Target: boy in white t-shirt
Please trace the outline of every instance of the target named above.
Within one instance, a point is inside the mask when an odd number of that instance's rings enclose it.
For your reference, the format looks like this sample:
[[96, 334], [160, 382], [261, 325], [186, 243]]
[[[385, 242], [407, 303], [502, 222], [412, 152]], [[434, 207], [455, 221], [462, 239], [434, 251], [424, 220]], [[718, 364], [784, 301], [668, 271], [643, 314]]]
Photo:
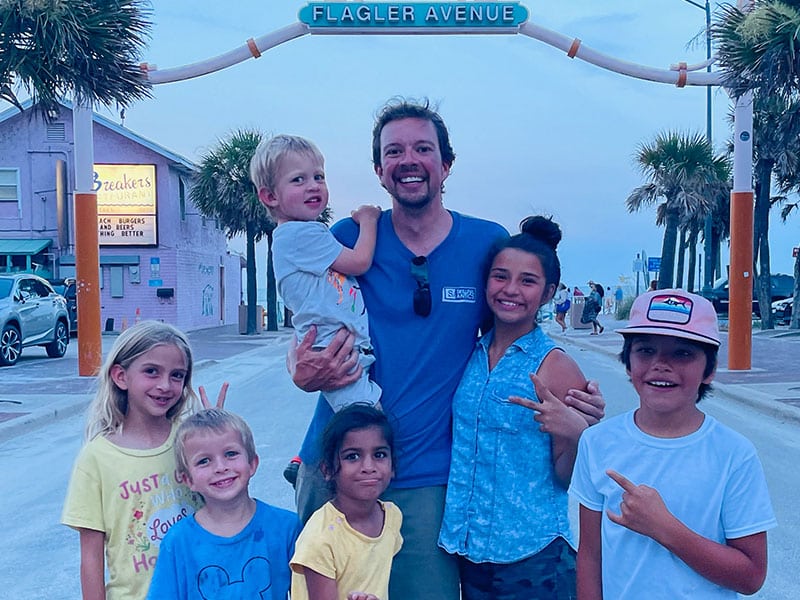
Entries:
[[776, 525], [763, 471], [754, 447], [748, 440], [701, 411], [696, 404], [708, 391], [715, 372], [720, 341], [715, 310], [708, 300], [678, 289], [663, 289], [644, 293], [634, 301], [628, 326], [618, 331], [625, 339], [620, 357], [640, 398], [639, 408], [587, 429], [581, 437], [570, 492], [580, 502], [580, 540], [577, 561], [578, 599], [637, 600], [644, 598], [693, 599], [736, 598], [738, 593], [753, 594], [763, 585], [767, 569], [767, 530]]

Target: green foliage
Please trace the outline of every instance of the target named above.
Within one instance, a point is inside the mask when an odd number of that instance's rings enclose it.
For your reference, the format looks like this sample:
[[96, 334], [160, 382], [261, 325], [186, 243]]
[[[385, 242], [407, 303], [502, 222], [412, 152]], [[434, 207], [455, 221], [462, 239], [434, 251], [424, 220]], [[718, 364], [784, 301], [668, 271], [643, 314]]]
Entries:
[[779, 94], [788, 97], [797, 91], [800, 84], [800, 8], [797, 1], [756, 0], [752, 11], [743, 12], [733, 4], [720, 5], [716, 20], [711, 29], [712, 36], [718, 52], [720, 66], [724, 74], [725, 84], [737, 97], [748, 91], [759, 89], [767, 95]]
[[634, 297], [625, 297], [618, 305], [615, 312], [615, 319], [623, 321], [630, 319], [630, 311], [633, 303], [635, 299]]
[[45, 116], [60, 98], [71, 96], [80, 103], [87, 102], [125, 106], [136, 100], [150, 96], [150, 86], [139, 67], [139, 56], [151, 25], [149, 5], [142, 0], [0, 0], [0, 97], [21, 109], [17, 95], [24, 89]]
[[678, 228], [688, 230], [702, 222], [707, 214], [714, 212], [716, 204], [726, 197], [729, 186], [730, 167], [726, 157], [713, 157], [712, 147], [704, 135], [698, 134], [684, 134], [676, 132], [660, 132], [651, 142], [641, 143], [634, 159], [648, 182], [633, 190], [625, 202], [629, 212], [636, 212], [647, 206], [656, 206], [656, 224], [665, 228], [661, 254], [662, 258], [659, 276], [659, 288], [672, 287], [678, 234]]
[[258, 199], [257, 192], [250, 179], [249, 172], [250, 161], [264, 134], [256, 130], [241, 129], [232, 132], [225, 138], [219, 141], [216, 146], [201, 157], [198, 171], [190, 196], [191, 200], [205, 216], [217, 219], [225, 229], [229, 238], [252, 231], [256, 242], [274, 229], [275, 225]]

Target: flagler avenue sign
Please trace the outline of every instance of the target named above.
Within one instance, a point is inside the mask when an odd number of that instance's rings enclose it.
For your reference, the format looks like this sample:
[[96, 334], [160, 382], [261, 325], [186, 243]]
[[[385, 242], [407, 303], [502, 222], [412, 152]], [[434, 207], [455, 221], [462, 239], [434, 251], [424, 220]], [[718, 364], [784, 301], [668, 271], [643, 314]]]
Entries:
[[406, 2], [312, 2], [300, 10], [299, 19], [314, 33], [332, 33], [343, 30], [364, 33], [442, 33], [445, 28], [450, 34], [455, 30], [471, 33], [516, 33], [520, 25], [528, 20], [528, 9], [517, 2], [502, 2], [442, 2], [428, 3]]

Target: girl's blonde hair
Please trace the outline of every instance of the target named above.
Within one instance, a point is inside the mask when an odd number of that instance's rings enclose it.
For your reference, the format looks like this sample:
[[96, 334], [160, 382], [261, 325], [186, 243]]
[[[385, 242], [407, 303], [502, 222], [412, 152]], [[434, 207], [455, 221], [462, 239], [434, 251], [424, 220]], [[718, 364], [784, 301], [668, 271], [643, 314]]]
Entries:
[[173, 326], [158, 321], [143, 321], [120, 334], [106, 358], [100, 370], [96, 394], [89, 408], [86, 431], [86, 441], [91, 440], [100, 435], [104, 436], [120, 432], [128, 409], [127, 391], [120, 389], [111, 379], [111, 370], [114, 365], [119, 365], [124, 369], [128, 369], [132, 362], [155, 347], [162, 345], [174, 345], [185, 354], [187, 369], [180, 400], [167, 413], [167, 418], [174, 422], [197, 408], [198, 398], [191, 385], [193, 362], [190, 346], [186, 336]]

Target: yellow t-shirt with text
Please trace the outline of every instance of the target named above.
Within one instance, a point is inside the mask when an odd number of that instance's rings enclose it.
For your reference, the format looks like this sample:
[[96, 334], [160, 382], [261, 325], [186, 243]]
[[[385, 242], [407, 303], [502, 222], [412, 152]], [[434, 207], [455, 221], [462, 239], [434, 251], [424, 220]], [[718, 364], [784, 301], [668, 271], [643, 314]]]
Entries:
[[103, 437], [97, 437], [84, 446], [76, 459], [67, 494], [61, 522], [73, 528], [84, 528], [104, 532], [107, 570], [106, 593], [107, 600], [142, 600], [146, 597], [161, 541], [169, 528], [179, 520], [193, 514], [202, 500], [182, 482], [177, 474], [173, 448], [175, 427], [167, 441], [157, 448], [144, 450], [124, 448], [116, 445]]

